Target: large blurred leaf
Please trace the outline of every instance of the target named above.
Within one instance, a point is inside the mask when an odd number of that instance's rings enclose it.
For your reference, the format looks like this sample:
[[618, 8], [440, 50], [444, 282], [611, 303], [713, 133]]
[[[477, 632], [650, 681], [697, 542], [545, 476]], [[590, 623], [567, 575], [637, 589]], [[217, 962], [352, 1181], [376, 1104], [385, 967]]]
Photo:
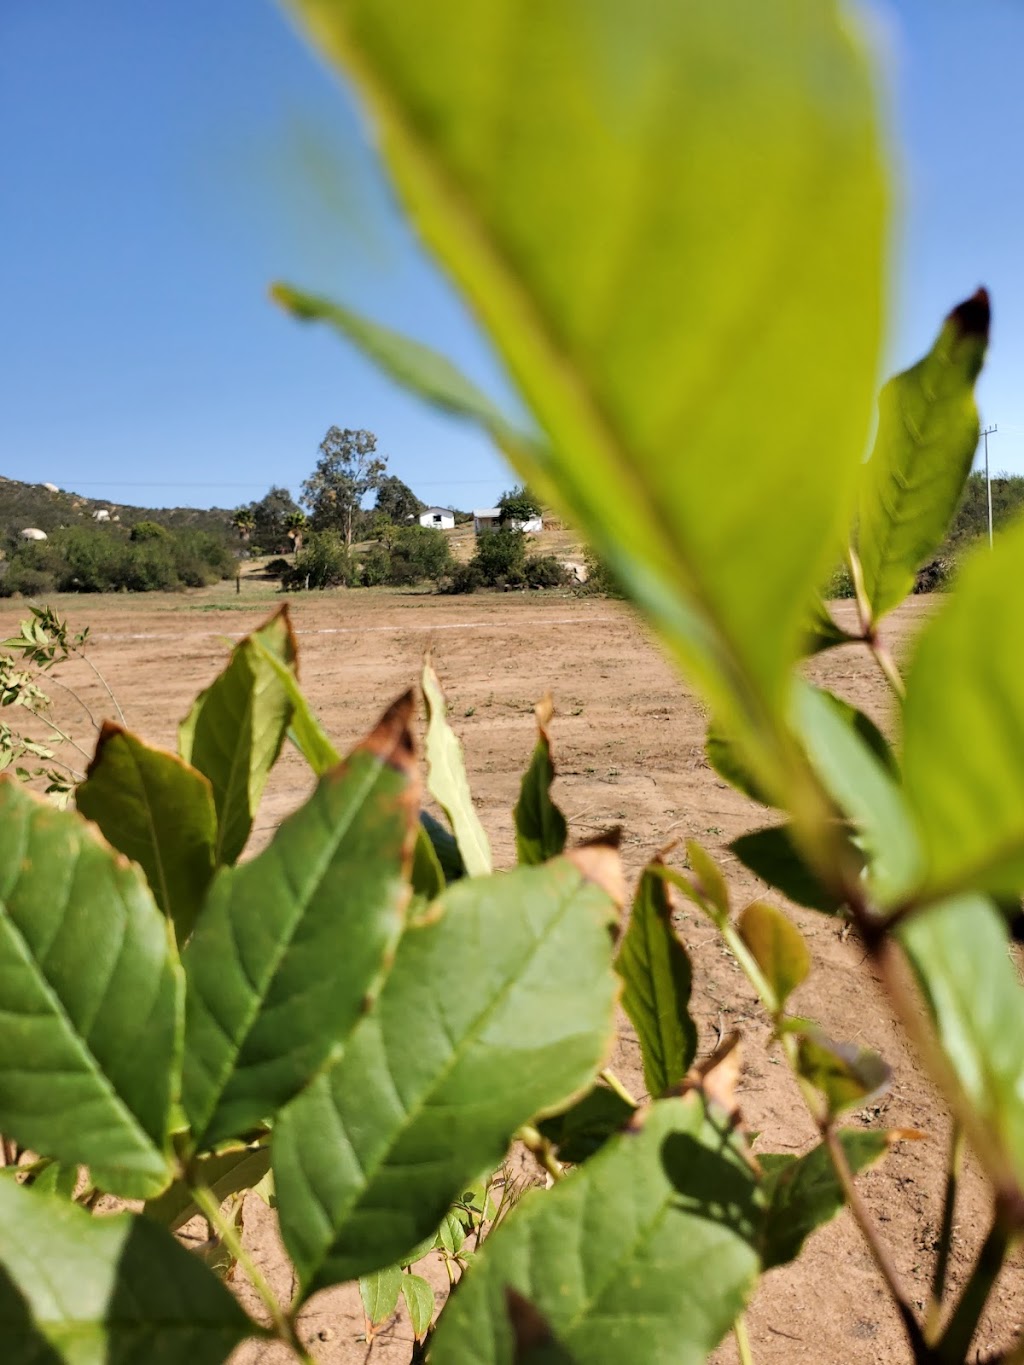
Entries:
[[292, 706], [291, 722], [288, 735], [317, 775], [321, 776], [340, 761], [340, 755], [322, 728], [298, 682], [295, 669], [294, 648], [287, 646], [279, 653], [282, 637], [280, 633], [264, 628], [250, 636], [246, 642], [255, 658], [265, 665], [276, 678]]
[[[844, 9], [826, 0], [766, 6], [759, 0], [698, 0], [684, 5], [644, 4], [627, 8], [581, 0], [498, 0], [411, 8], [399, 0], [290, 0], [317, 42], [351, 75], [376, 122], [385, 156], [420, 232], [472, 301], [551, 444], [503, 439], [520, 473], [567, 512], [754, 751], [771, 746], [792, 660], [799, 651], [812, 592], [835, 556], [867, 430], [879, 333], [884, 202], [870, 78]], [[367, 347], [399, 379], [479, 420], [480, 402], [438, 358], [376, 333]], [[318, 315], [317, 300], [301, 299], [303, 316]]]
[[538, 729], [538, 738], [530, 764], [522, 780], [519, 797], [513, 812], [515, 822], [517, 855], [520, 864], [538, 864], [561, 853], [566, 843], [567, 827], [564, 815], [551, 798], [550, 790], [555, 776], [548, 728], [554, 710], [549, 696], [535, 707]]
[[[768, 1203], [763, 1231], [761, 1252], [764, 1270], [796, 1260], [806, 1238], [815, 1230], [830, 1221], [846, 1202], [826, 1145], [822, 1143], [800, 1158], [785, 1154], [758, 1154], [758, 1161], [765, 1173], [764, 1193]], [[879, 1160], [890, 1148], [890, 1136], [886, 1131], [846, 1129], [836, 1131], [851, 1171], [854, 1175]]]
[[89, 1164], [96, 1185], [127, 1198], [149, 1197], [168, 1183], [167, 1127], [180, 1066], [182, 978], [166, 920], [156, 906], [140, 871], [115, 854], [79, 816], [41, 804], [16, 783], [2, 780], [0, 792], [0, 1131], [27, 1147], [63, 1162]]
[[436, 673], [429, 661], [423, 667], [422, 686], [428, 720], [425, 742], [425, 753], [428, 769], [427, 783], [430, 793], [443, 809], [450, 820], [461, 859], [468, 874], [472, 876], [488, 874], [493, 866], [487, 837], [474, 807], [464, 765], [462, 745], [447, 722], [445, 699]]
[[802, 683], [795, 690], [794, 720], [811, 762], [841, 812], [853, 826], [867, 866], [868, 885], [881, 903], [892, 903], [920, 881], [922, 866], [920, 843], [905, 800], [891, 768], [872, 740], [873, 725], [860, 713], [831, 694]]
[[891, 1067], [873, 1050], [855, 1044], [833, 1040], [819, 1030], [812, 1028], [802, 1033], [798, 1043], [797, 1062], [799, 1074], [821, 1093], [824, 1103], [823, 1117], [830, 1121], [847, 1110], [860, 1107], [887, 1088], [891, 1080]]
[[549, 1192], [529, 1194], [484, 1244], [439, 1321], [432, 1347], [433, 1365], [509, 1365], [528, 1356], [517, 1351], [516, 1331], [508, 1310], [510, 1292], [528, 1301], [547, 1325], [555, 1359], [598, 1365], [621, 1365], [621, 1361], [702, 1363], [742, 1309], [759, 1271], [756, 1244], [762, 1213], [757, 1181], [732, 1140], [705, 1120], [702, 1101], [695, 1095], [660, 1102], [647, 1111], [641, 1129], [615, 1138], [580, 1169]]
[[323, 777], [308, 803], [283, 823], [270, 846], [254, 860], [220, 873], [184, 957], [188, 990], [183, 1100], [198, 1146], [237, 1136], [285, 1103], [307, 1083], [353, 1027], [379, 987], [384, 962], [400, 930], [409, 890], [406, 879], [415, 839], [418, 782], [409, 729], [413, 700], [409, 693], [387, 711], [377, 727], [343, 764]]
[[692, 982], [691, 963], [673, 928], [671, 893], [668, 885], [655, 868], [648, 868], [642, 874], [616, 964], [624, 983], [622, 1004], [636, 1031], [640, 1044], [645, 1085], [650, 1096], [657, 1098], [682, 1081], [694, 1058], [697, 1042], [696, 1027], [688, 1011]]
[[900, 603], [913, 588], [916, 570], [940, 547], [952, 520], [978, 444], [979, 421], [973, 386], [981, 370], [988, 341], [990, 315], [988, 295], [981, 289], [949, 314], [932, 350], [912, 368], [892, 378], [880, 393], [878, 430], [872, 456], [864, 468], [859, 502], [856, 547], [862, 570], [864, 591], [873, 622]]
[[1008, 951], [1006, 925], [991, 903], [981, 896], [964, 896], [911, 917], [897, 931], [923, 990], [954, 1087], [963, 1098], [956, 1111], [998, 1187], [1024, 1188], [1024, 989]]
[[279, 1116], [272, 1144], [281, 1231], [306, 1293], [394, 1262], [436, 1228], [444, 1212], [480, 1171], [498, 1164], [516, 1127], [585, 1088], [601, 1064], [611, 1043], [617, 982], [611, 967], [610, 925], [615, 904], [594, 877], [605, 880], [605, 864], [617, 865], [617, 854], [606, 848], [586, 849], [538, 868], [458, 882], [435, 906], [441, 918], [406, 932], [376, 1007], [350, 1036], [340, 1060]]
[[293, 717], [293, 702], [276, 669], [266, 658], [268, 652], [289, 668], [295, 661], [295, 643], [285, 606], [255, 632], [259, 645], [245, 638], [234, 649], [228, 666], [198, 698], [179, 728], [179, 748], [182, 758], [207, 777], [211, 783], [218, 822], [216, 860], [220, 864], [233, 864], [246, 844], [262, 792]]
[[1024, 523], [1017, 524], [997, 540], [994, 551], [983, 548], [967, 563], [941, 611], [922, 631], [908, 676], [904, 718], [904, 768], [906, 793], [917, 819], [927, 859], [926, 889], [931, 894], [979, 889], [1012, 894], [1024, 890], [1024, 689], [1020, 667], [1024, 654], [1024, 616], [1019, 599], [1024, 573]]
[[602, 1084], [598, 1084], [562, 1112], [540, 1121], [538, 1127], [543, 1136], [553, 1143], [559, 1160], [570, 1163], [580, 1163], [588, 1159], [607, 1142], [609, 1138], [626, 1127], [636, 1110], [636, 1106], [627, 1101], [620, 1093]]
[[172, 919], [179, 944], [186, 940], [214, 871], [217, 819], [209, 780], [174, 755], [151, 747], [117, 725], [105, 721], [85, 780], [75, 791], [79, 812], [96, 823], [113, 846], [141, 865], [158, 905]]
[[97, 1218], [72, 1203], [3, 1181], [0, 1187], [0, 1326], [4, 1365], [126, 1365], [130, 1362], [157, 1362], [161, 1365], [220, 1365], [239, 1342], [261, 1330], [208, 1268], [163, 1229], [141, 1216], [125, 1213]]

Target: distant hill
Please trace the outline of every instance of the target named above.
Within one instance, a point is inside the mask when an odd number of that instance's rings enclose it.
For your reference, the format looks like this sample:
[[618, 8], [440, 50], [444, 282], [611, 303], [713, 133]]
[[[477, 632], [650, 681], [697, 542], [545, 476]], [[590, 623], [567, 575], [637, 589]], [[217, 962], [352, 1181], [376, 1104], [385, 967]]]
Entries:
[[42, 484], [30, 484], [0, 476], [0, 538], [7, 544], [17, 540], [22, 529], [35, 527], [49, 534], [61, 528], [96, 524], [95, 512], [104, 510], [128, 528], [141, 521], [154, 521], [172, 530], [192, 529], [224, 533], [229, 528], [232, 511], [227, 509], [155, 508], [116, 503], [109, 500], [91, 498], [65, 490], [54, 492]]

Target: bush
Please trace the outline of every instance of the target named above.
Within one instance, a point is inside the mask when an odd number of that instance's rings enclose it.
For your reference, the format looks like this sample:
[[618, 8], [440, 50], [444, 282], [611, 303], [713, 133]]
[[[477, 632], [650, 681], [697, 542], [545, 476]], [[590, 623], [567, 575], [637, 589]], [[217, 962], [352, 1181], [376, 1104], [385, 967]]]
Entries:
[[7, 571], [0, 580], [0, 595], [7, 597], [17, 595], [28, 597], [42, 596], [53, 592], [55, 588], [55, 580], [53, 574], [42, 568], [28, 563], [14, 562], [7, 566]]
[[390, 577], [392, 565], [391, 555], [385, 545], [379, 544], [372, 546], [363, 556], [360, 568], [360, 580], [363, 586], [368, 587], [380, 586], [390, 581]]
[[292, 572], [292, 564], [286, 559], [282, 557], [278, 557], [271, 560], [263, 567], [263, 574], [268, 577], [275, 579], [282, 580]]
[[622, 599], [625, 595], [620, 585], [606, 564], [589, 547], [584, 553], [584, 562], [586, 573], [586, 579], [581, 590], [588, 595], [603, 596]]
[[291, 589], [315, 588], [320, 589], [342, 585], [350, 585], [352, 581], [352, 570], [348, 550], [341, 536], [335, 530], [311, 533], [284, 581], [284, 586]]
[[550, 588], [564, 586], [571, 581], [571, 575], [562, 563], [553, 555], [533, 556], [526, 559], [524, 567], [525, 580], [530, 587], [539, 588]]
[[490, 586], [519, 585], [525, 582], [526, 537], [520, 529], [503, 527], [498, 529], [484, 531], [478, 536], [476, 554], [471, 562], [477, 566], [482, 583]]
[[479, 568], [475, 561], [457, 564], [450, 575], [445, 591], [452, 594], [466, 594], [474, 592], [483, 585], [483, 578]]
[[389, 582], [396, 585], [408, 585], [427, 580], [438, 582], [452, 573], [453, 562], [447, 539], [443, 531], [432, 527], [424, 527], [417, 524], [401, 528], [396, 533], [391, 544]]
[[142, 520], [132, 527], [130, 534], [130, 540], [137, 542], [151, 540], [165, 540], [170, 538], [170, 532], [157, 522], [149, 520]]
[[844, 562], [837, 566], [822, 589], [822, 595], [825, 600], [847, 599], [855, 597], [855, 589], [848, 565]]

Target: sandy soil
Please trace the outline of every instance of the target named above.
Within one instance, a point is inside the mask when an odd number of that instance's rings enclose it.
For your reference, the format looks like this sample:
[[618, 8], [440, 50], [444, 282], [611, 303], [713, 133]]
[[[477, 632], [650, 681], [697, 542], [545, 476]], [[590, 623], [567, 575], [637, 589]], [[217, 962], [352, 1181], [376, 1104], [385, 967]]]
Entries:
[[[730, 857], [725, 846], [737, 835], [764, 822], [763, 814], [719, 780], [703, 760], [703, 710], [625, 608], [616, 603], [534, 593], [454, 598], [355, 590], [292, 600], [304, 686], [330, 734], [343, 749], [367, 731], [382, 708], [415, 680], [424, 650], [430, 646], [449, 697], [452, 720], [465, 743], [470, 778], [499, 866], [515, 858], [510, 811], [534, 738], [532, 705], [548, 689], [554, 695], [557, 795], [577, 840], [622, 823], [626, 866], [635, 874], [647, 856], [673, 838], [695, 837], [726, 862], [738, 906], [766, 891]], [[928, 1140], [902, 1146], [860, 1184], [916, 1304], [926, 1299], [940, 1210], [948, 1116], [923, 1077], [853, 938], [842, 941], [833, 920], [791, 908], [812, 947], [816, 970], [793, 1004], [820, 1021], [831, 1035], [878, 1048], [896, 1070], [892, 1090], [856, 1122], [924, 1130]], [[122, 701], [130, 725], [152, 741], [172, 746], [177, 720], [225, 660], [225, 644], [258, 623], [278, 600], [268, 590], [245, 584], [240, 599], [220, 589], [188, 597], [68, 599], [61, 605], [76, 624], [92, 624], [92, 657]], [[766, 1275], [748, 1314], [753, 1350], [759, 1365], [870, 1365], [907, 1359], [901, 1331], [862, 1241], [846, 1213], [812, 1238], [799, 1265]], [[711, 1051], [721, 1033], [738, 1026], [745, 1038], [744, 1115], [762, 1150], [802, 1152], [815, 1135], [784, 1064], [767, 1043], [768, 1027], [743, 977], [698, 913], [682, 912], [679, 927], [695, 963], [694, 1007], [703, 1052]], [[351, 1285], [314, 1298], [301, 1324], [312, 1354], [326, 1365], [403, 1365], [410, 1357], [412, 1331], [400, 1315], [368, 1344], [357, 1293]], [[869, 660], [848, 649], [815, 662], [812, 674], [887, 724], [887, 692]], [[983, 1353], [1008, 1345], [1024, 1327], [1024, 1259], [1019, 1254], [995, 1290], [978, 1342]], [[969, 1167], [958, 1212], [950, 1278], [954, 1289], [964, 1281], [990, 1218], [984, 1183]], [[282, 816], [301, 801], [311, 782], [299, 758], [287, 753], [274, 774], [253, 844], [265, 842]], [[292, 1281], [264, 1206], [251, 1197], [245, 1208], [247, 1241], [274, 1285], [286, 1295]], [[643, 1092], [636, 1041], [625, 1024], [613, 1064], [635, 1093]], [[916, 598], [895, 619], [897, 655], [932, 603]], [[237, 1365], [288, 1358], [272, 1349], [250, 1346], [237, 1353]], [[104, 700], [84, 673], [73, 678], [102, 712]], [[18, 603], [7, 603], [0, 617], [6, 635], [19, 617]], [[435, 1263], [427, 1271], [443, 1299], [444, 1270]], [[723, 1365], [737, 1359], [730, 1340], [714, 1358]]]

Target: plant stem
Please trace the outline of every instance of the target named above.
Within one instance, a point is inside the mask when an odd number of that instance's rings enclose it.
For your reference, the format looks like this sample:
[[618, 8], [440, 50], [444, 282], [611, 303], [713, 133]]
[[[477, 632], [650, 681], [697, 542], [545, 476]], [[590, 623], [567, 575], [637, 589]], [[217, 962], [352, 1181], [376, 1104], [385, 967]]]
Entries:
[[602, 1081], [623, 1100], [634, 1108], [638, 1107], [638, 1102], [630, 1093], [611, 1069], [606, 1068], [600, 1071], [599, 1076]]
[[873, 635], [867, 642], [870, 650], [892, 691], [901, 703], [905, 698], [905, 686], [898, 668], [890, 652], [877, 635]]
[[932, 1343], [939, 1338], [941, 1311], [944, 1298], [959, 1182], [962, 1166], [964, 1147], [963, 1131], [958, 1121], [954, 1116], [951, 1136], [943, 1207], [936, 1263], [932, 1280], [931, 1297], [926, 1314], [925, 1325], [926, 1338]]
[[927, 1361], [931, 1356], [919, 1324], [903, 1293], [896, 1270], [857, 1188], [841, 1143], [830, 1124], [823, 1127], [822, 1134], [838, 1181], [852, 1213], [903, 1323], [915, 1361]]
[[515, 1135], [527, 1148], [547, 1173], [556, 1181], [563, 1180], [565, 1172], [553, 1153], [552, 1144], [532, 1125], [523, 1125]]
[[116, 710], [118, 718], [121, 724], [127, 727], [127, 722], [123, 712], [107, 680], [89, 657], [81, 648], [73, 646], [71, 652], [83, 660], [94, 673], [107, 693]]
[[83, 709], [94, 728], [99, 731], [100, 725], [91, 709], [75, 690], [54, 674], [48, 674], [47, 679], [47, 685], [55, 685], [60, 688], [74, 700]]
[[1010, 1235], [997, 1209], [991, 1230], [981, 1248], [974, 1268], [936, 1350], [936, 1359], [943, 1365], [963, 1365], [990, 1293], [1001, 1270], [1009, 1248]]
[[199, 1209], [243, 1270], [269, 1314], [275, 1335], [294, 1352], [305, 1365], [316, 1365], [298, 1339], [292, 1319], [283, 1309], [267, 1279], [246, 1250], [233, 1222], [223, 1216], [220, 1204], [211, 1190], [200, 1182], [190, 1181], [190, 1190]]
[[742, 1313], [736, 1319], [734, 1325], [734, 1332], [739, 1360], [739, 1365], [755, 1365], [747, 1330], [745, 1317]]

